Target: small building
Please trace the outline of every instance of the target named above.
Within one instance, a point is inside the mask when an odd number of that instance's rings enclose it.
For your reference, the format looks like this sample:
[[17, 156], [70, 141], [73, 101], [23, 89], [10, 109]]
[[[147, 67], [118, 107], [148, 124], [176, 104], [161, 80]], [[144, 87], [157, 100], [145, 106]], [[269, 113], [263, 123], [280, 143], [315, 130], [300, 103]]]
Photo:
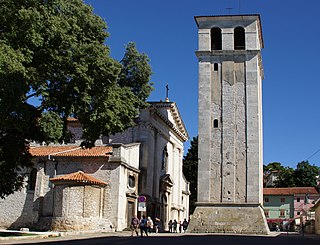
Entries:
[[300, 225], [300, 221], [303, 216], [307, 213], [314, 204], [316, 200], [320, 197], [320, 195], [315, 187], [291, 187], [289, 188], [264, 188], [264, 209], [265, 215], [267, 219], [268, 224], [271, 230], [277, 225], [281, 227], [285, 224], [292, 223], [290, 224]]
[[264, 187], [274, 187], [277, 180], [278, 180], [280, 171], [276, 170], [271, 170], [273, 171], [265, 171], [264, 174]]
[[84, 230], [122, 230], [128, 226], [129, 218], [136, 213], [138, 191], [139, 167], [139, 143], [126, 145], [120, 144], [114, 144], [110, 146], [97, 146], [90, 149], [84, 149], [76, 145], [68, 145], [30, 146], [30, 152], [33, 157], [34, 165], [32, 169], [27, 170], [26, 186], [20, 191], [15, 193], [0, 201], [0, 226], [5, 228], [18, 229], [22, 227], [27, 227], [39, 230], [57, 230], [61, 231]]
[[281, 190], [279, 190], [283, 188], [264, 188], [264, 211], [267, 221], [268, 224], [271, 231], [275, 229], [276, 226], [279, 226], [283, 224], [283, 222], [287, 222], [292, 220], [293, 219], [294, 207], [293, 202], [294, 204], [294, 199], [293, 195], [289, 195]]

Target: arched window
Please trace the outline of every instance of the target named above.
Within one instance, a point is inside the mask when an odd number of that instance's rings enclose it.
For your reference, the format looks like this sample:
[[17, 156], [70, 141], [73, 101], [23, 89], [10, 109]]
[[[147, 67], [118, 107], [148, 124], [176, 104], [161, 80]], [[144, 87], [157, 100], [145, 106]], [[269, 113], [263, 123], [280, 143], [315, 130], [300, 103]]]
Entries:
[[28, 190], [35, 190], [36, 182], [37, 173], [37, 169], [33, 168], [30, 173], [28, 183]]
[[214, 63], [214, 71], [218, 71], [218, 63]]
[[222, 50], [222, 38], [221, 29], [216, 27], [215, 27], [211, 29], [211, 50]]
[[234, 30], [234, 49], [237, 50], [244, 50], [245, 48], [245, 31], [243, 27], [236, 27]]
[[214, 128], [218, 128], [219, 124], [218, 126], [219, 122], [218, 124], [218, 119], [215, 119], [214, 122]]

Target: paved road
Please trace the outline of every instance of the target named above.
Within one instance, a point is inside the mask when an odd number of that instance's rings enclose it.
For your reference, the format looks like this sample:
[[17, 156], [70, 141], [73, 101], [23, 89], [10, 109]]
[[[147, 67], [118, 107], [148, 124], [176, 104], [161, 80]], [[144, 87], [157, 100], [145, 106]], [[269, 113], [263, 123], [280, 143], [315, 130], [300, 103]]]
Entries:
[[116, 245], [141, 245], [141, 243], [146, 243], [154, 245], [177, 245], [181, 244], [186, 245], [249, 245], [299, 245], [303, 244], [312, 245], [320, 245], [320, 237], [303, 237], [300, 235], [292, 235], [281, 234], [277, 236], [260, 236], [238, 235], [222, 235], [214, 234], [216, 235], [198, 234], [194, 235], [190, 234], [157, 234], [159, 235], [152, 234], [148, 237], [130, 237], [126, 234], [118, 235], [117, 234], [111, 235], [101, 235], [84, 235], [50, 238], [40, 240], [8, 241], [2, 241], [1, 244], [13, 244], [40, 243], [46, 245], [60, 244], [61, 245], [71, 245], [75, 244], [84, 245], [97, 245], [101, 244]]

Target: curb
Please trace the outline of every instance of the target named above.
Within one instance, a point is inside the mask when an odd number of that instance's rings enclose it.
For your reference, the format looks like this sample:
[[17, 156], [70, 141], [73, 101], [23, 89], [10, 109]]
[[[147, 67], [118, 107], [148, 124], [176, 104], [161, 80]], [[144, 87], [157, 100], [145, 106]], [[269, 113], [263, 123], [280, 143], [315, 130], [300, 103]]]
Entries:
[[51, 237], [57, 237], [61, 236], [61, 233], [59, 232], [33, 232], [27, 231], [9, 230], [0, 230], [0, 234], [1, 232], [6, 233], [11, 233], [26, 234], [26, 236], [22, 235], [18, 236], [16, 236], [0, 237], [0, 241], [17, 240], [36, 239], [43, 239]]

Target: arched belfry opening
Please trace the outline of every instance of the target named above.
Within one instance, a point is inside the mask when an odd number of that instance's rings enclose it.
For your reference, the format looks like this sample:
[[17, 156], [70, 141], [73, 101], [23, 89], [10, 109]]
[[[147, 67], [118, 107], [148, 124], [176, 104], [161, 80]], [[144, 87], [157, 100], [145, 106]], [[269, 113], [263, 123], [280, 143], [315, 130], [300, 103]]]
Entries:
[[211, 50], [222, 50], [222, 38], [221, 29], [217, 27], [215, 27], [211, 29]]
[[242, 27], [236, 27], [234, 30], [234, 49], [237, 50], [245, 50], [245, 29]]

